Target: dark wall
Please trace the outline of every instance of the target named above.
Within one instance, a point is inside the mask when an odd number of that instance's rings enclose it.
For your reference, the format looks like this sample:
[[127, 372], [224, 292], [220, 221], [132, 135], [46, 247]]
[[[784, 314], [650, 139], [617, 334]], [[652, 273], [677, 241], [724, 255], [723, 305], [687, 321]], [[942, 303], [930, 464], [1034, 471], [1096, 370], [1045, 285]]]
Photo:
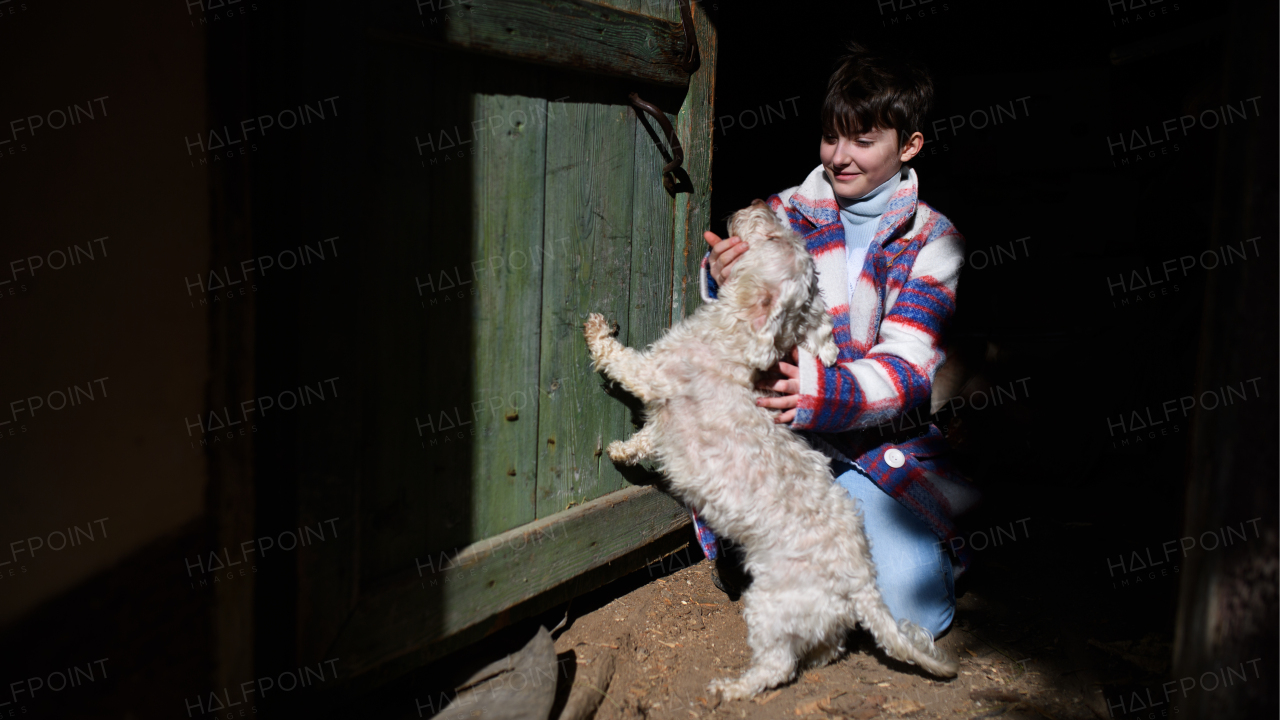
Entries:
[[[204, 32], [190, 25], [185, 5], [17, 2], [0, 3], [0, 198], [0, 516], [0, 641], [7, 649], [0, 661], [5, 716], [47, 717], [108, 716], [160, 717], [182, 707], [167, 691], [194, 677], [207, 688], [212, 671], [212, 589], [195, 585], [183, 562], [213, 546], [208, 519], [209, 472], [198, 426], [210, 377], [208, 296], [196, 282], [210, 260], [210, 178], [191, 163], [182, 140], [207, 124], [206, 46]], [[74, 692], [29, 691], [73, 667], [81, 672]]]

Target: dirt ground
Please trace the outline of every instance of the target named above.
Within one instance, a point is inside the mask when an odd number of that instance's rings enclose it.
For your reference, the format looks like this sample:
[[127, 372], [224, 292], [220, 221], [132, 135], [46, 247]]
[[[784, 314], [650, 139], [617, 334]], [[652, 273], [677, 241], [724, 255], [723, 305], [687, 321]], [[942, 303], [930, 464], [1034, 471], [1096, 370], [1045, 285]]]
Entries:
[[[876, 649], [868, 633], [858, 631], [846, 656], [829, 666], [804, 672], [796, 681], [749, 701], [726, 702], [713, 709], [706, 688], [711, 679], [744, 671], [750, 660], [740, 598], [733, 600], [712, 583], [711, 563], [700, 557], [685, 567], [677, 554], [662, 565], [662, 575], [578, 617], [556, 637], [555, 648], [562, 662], [570, 658], [577, 665], [573, 680], [605, 695], [595, 716], [601, 720], [644, 718], [868, 718], [1051, 718], [1059, 720], [1108, 717], [1102, 694], [1088, 671], [1073, 666], [1054, 633], [1029, 631], [1016, 615], [990, 603], [971, 589], [958, 599], [956, 622], [939, 641], [940, 647], [960, 660], [960, 675], [951, 681], [938, 681], [911, 666], [889, 659]], [[1032, 658], [1009, 646], [1015, 639], [1019, 648], [1035, 643], [1040, 650]]]

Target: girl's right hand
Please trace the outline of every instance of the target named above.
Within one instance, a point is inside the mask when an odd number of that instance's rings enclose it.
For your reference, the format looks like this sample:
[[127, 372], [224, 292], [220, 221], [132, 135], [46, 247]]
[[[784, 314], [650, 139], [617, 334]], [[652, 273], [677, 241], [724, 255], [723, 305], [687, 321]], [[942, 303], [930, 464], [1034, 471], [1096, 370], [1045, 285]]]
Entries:
[[704, 238], [711, 247], [710, 254], [710, 272], [717, 285], [722, 285], [730, 279], [733, 265], [739, 257], [750, 248], [740, 237], [733, 236], [723, 240], [711, 231], [704, 232]]

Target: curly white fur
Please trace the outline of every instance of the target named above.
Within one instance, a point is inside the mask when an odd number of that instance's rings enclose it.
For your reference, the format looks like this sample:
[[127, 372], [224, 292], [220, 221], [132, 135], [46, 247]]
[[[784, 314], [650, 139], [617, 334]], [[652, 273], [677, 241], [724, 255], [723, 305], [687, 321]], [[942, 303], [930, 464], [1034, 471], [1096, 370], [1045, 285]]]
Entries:
[[603, 316], [592, 313], [584, 327], [594, 365], [645, 403], [646, 426], [627, 441], [610, 443], [608, 451], [614, 461], [632, 464], [646, 458], [656, 458], [676, 494], [697, 507], [717, 533], [741, 544], [753, 582], [743, 596], [753, 664], [740, 678], [713, 681], [710, 689], [728, 699], [746, 698], [794, 678], [802, 658], [820, 666], [842, 655], [847, 631], [861, 623], [888, 655], [944, 677], [956, 676], [957, 665], [938, 650], [928, 632], [910, 622], [896, 623], [879, 595], [868, 542], [853, 500], [833, 479], [827, 459], [774, 419], [770, 411], [756, 405], [755, 381], [794, 346], [804, 344], [828, 366], [836, 360], [831, 321], [819, 294], [814, 264], [800, 237], [780, 222], [764, 203], [757, 201], [734, 215], [729, 228], [752, 248], [735, 263], [733, 278], [720, 289], [718, 301], [704, 305], [643, 352], [621, 346]]

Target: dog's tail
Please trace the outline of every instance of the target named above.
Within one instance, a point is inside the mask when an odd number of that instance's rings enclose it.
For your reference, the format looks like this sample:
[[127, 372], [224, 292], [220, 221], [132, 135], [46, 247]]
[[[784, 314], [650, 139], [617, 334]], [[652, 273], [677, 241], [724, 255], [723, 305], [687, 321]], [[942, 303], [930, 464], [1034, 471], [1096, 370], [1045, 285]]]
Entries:
[[929, 672], [940, 677], [955, 677], [958, 673], [958, 663], [944, 655], [934, 642], [929, 632], [923, 628], [907, 620], [896, 622], [876, 592], [875, 597], [866, 599], [859, 610], [864, 625], [871, 633], [879, 646], [889, 656], [904, 662], [917, 665]]

